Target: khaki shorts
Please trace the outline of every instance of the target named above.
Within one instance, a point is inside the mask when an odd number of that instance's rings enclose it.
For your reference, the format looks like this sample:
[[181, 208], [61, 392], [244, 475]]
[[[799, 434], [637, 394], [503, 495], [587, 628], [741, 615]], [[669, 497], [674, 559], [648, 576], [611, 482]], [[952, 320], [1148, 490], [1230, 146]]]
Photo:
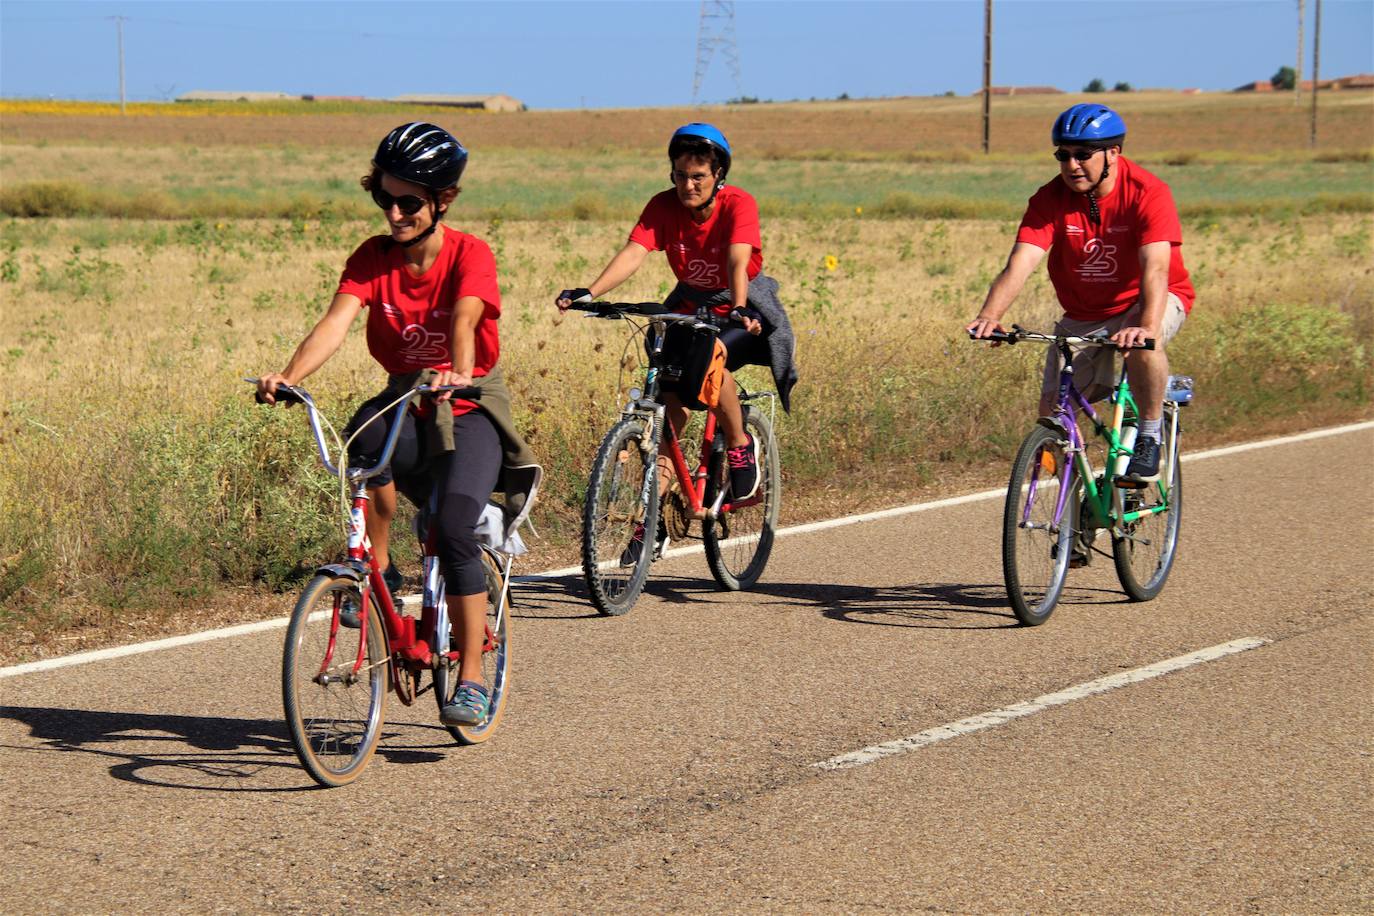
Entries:
[[[1117, 382], [1117, 351], [1111, 347], [1081, 346], [1074, 348], [1073, 366], [1076, 386], [1089, 401], [1097, 401], [1111, 393]], [[1089, 321], [1064, 318], [1055, 325], [1055, 332], [1073, 336], [1087, 336], [1104, 331], [1110, 336], [1125, 327], [1137, 325], [1144, 306], [1139, 302], [1126, 311], [1103, 320]], [[1174, 293], [1168, 293], [1166, 306], [1156, 347], [1162, 350], [1179, 331], [1186, 317], [1182, 302]], [[1057, 348], [1050, 347], [1047, 353], [1041, 391], [1051, 396], [1057, 395], [1062, 361]]]

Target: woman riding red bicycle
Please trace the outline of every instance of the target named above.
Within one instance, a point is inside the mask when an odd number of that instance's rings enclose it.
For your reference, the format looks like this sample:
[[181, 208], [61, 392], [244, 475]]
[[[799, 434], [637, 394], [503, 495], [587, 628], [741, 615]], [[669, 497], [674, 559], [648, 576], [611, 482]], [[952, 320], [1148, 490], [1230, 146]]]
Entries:
[[[777, 295], [778, 283], [762, 273], [763, 258], [757, 202], [747, 191], [725, 183], [732, 161], [731, 147], [722, 132], [708, 123], [691, 123], [676, 129], [667, 147], [673, 187], [654, 196], [646, 205], [627, 242], [588, 287], [563, 290], [555, 299], [561, 311], [575, 302], [590, 302], [623, 283], [639, 269], [650, 251], [665, 251], [669, 264], [679, 282], [664, 303], [682, 314], [701, 311], [722, 327], [719, 340], [726, 350], [724, 377], [714, 411], [726, 439], [734, 499], [751, 498], [758, 486], [758, 447], [745, 428], [738, 390], [731, 373], [745, 364], [770, 366], [784, 411], [790, 408], [789, 394], [798, 377], [793, 362], [794, 339], [790, 324]], [[674, 430], [681, 434], [690, 414], [673, 393], [665, 393]]]
[[[480, 404], [439, 395], [438, 402], [417, 404], [406, 419], [389, 468], [368, 484], [372, 505], [366, 529], [377, 563], [393, 593], [403, 582], [389, 558], [389, 530], [396, 511], [396, 488], [420, 505], [438, 481], [438, 549], [461, 658], [459, 689], [440, 715], [446, 725], [477, 725], [488, 716], [489, 696], [480, 671], [489, 590], [474, 527], [502, 478], [509, 493], [522, 490], [525, 504], [532, 499], [538, 475], [533, 455], [514, 429], [509, 407], [510, 400], [498, 367], [500, 299], [494, 257], [484, 241], [440, 223], [457, 198], [469, 153], [455, 137], [433, 124], [416, 122], [395, 128], [379, 144], [369, 173], [360, 182], [386, 216], [389, 233], [366, 239], [350, 257], [328, 310], [296, 349], [283, 371], [262, 376], [257, 385], [261, 399], [271, 404], [278, 385], [298, 385], [338, 351], [358, 313], [365, 309], [369, 352], [389, 374], [388, 388], [358, 409], [345, 434], [361, 429], [352, 451], [362, 465], [384, 453], [385, 423], [364, 424], [427, 374], [433, 386], [477, 386], [483, 390]], [[516, 471], [526, 472], [524, 481], [515, 485]]]

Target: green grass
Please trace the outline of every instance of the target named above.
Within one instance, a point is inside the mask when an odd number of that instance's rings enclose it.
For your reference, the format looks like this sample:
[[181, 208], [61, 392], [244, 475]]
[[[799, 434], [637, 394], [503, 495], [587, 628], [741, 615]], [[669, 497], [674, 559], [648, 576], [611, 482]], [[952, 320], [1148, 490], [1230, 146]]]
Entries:
[[[372, 216], [373, 207], [356, 183], [366, 164], [335, 151], [254, 152], [222, 147], [189, 156], [162, 149], [140, 159], [70, 147], [51, 150], [30, 147], [8, 174], [0, 195], [0, 214], [19, 217], [96, 217], [184, 219], [306, 218], [357, 219]], [[930, 217], [1010, 220], [1018, 217], [1033, 190], [1057, 174], [1050, 157], [1007, 156], [950, 162], [767, 160], [739, 164], [730, 179], [756, 196], [765, 218], [813, 216], [887, 218]], [[459, 209], [485, 218], [623, 221], [635, 219], [647, 198], [667, 186], [666, 177], [638, 154], [615, 153], [570, 157], [547, 151], [491, 150], [470, 167]], [[1170, 184], [1184, 214], [1374, 212], [1374, 163], [1366, 156], [1324, 161], [1311, 157], [1191, 158], [1185, 164], [1170, 164], [1176, 157], [1142, 154], [1141, 163]], [[76, 168], [56, 169], [61, 157], [74, 161]], [[67, 173], [61, 182], [40, 177]]]

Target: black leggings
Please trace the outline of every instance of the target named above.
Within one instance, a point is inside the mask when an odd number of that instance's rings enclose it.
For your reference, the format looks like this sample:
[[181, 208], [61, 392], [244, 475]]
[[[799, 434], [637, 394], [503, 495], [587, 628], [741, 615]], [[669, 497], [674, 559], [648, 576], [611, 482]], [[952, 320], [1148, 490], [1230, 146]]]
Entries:
[[[394, 480], [398, 489], [415, 505], [425, 507], [434, 484], [438, 483], [437, 537], [439, 558], [449, 595], [467, 596], [486, 592], [486, 579], [474, 528], [498, 481], [503, 458], [499, 435], [491, 420], [479, 408], [454, 419], [455, 450], [425, 463], [425, 445], [413, 415], [406, 414], [390, 466], [368, 483], [375, 487]], [[350, 448], [350, 465], [369, 466], [381, 455], [389, 422], [383, 418], [367, 427]], [[380, 395], [363, 404], [346, 428], [346, 436], [388, 404], [390, 396]]]
[[732, 373], [745, 365], [755, 365], [770, 366], [770, 350], [763, 334], [753, 335], [742, 327], [732, 325], [725, 328], [720, 332], [718, 338], [727, 350], [726, 369]]

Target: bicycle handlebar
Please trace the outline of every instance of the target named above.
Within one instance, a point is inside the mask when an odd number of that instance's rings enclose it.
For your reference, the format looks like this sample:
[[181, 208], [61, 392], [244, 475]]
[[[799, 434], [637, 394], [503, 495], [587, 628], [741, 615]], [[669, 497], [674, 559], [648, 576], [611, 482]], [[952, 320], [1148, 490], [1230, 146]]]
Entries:
[[[273, 394], [274, 399], [286, 403], [300, 403], [305, 405], [320, 457], [327, 470], [334, 476], [346, 476], [354, 480], [364, 480], [379, 473], [389, 464], [399, 437], [403, 419], [412, 397], [416, 395], [429, 396], [450, 392], [457, 398], [465, 400], [480, 400], [481, 389], [474, 386], [444, 386], [418, 385], [398, 397], [398, 401], [391, 410], [393, 415], [381, 458], [373, 467], [366, 469], [340, 469], [330, 461], [319, 412], [309, 392], [301, 386], [278, 385]], [[370, 424], [383, 415], [379, 412], [362, 426]], [[255, 401], [266, 404], [260, 393], [255, 392]], [[258, 378], [244, 378], [246, 382], [256, 385]]]
[[1094, 346], [1109, 346], [1124, 350], [1138, 349], [1143, 350], [1155, 350], [1156, 341], [1148, 338], [1139, 344], [1129, 347], [1119, 347], [1105, 334], [1086, 336], [1060, 335], [1048, 335], [1041, 332], [1031, 331], [1014, 324], [1012, 332], [994, 331], [984, 337], [974, 337], [974, 332], [968, 331], [970, 339], [977, 341], [982, 340], [1014, 344], [1022, 340], [1034, 340], [1055, 343], [1063, 343]]
[[[584, 311], [591, 313], [590, 317], [617, 319], [627, 314], [632, 314], [647, 317], [670, 317], [676, 313], [661, 302], [648, 302], [630, 303], [622, 302], [590, 301], [588, 302], [575, 302], [569, 306], [570, 310]], [[684, 319], [694, 317], [690, 315], [683, 315]]]

